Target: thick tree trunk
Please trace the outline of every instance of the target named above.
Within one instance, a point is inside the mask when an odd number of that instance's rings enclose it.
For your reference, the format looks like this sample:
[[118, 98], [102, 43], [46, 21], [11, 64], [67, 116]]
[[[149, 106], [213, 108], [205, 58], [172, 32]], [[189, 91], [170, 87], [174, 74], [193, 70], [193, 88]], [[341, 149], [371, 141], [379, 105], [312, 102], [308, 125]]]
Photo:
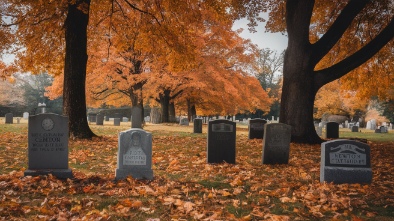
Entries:
[[176, 121], [176, 117], [175, 106], [174, 102], [170, 102], [169, 107], [169, 121], [173, 123], [177, 122]]
[[[88, 58], [87, 53], [87, 28], [89, 16], [88, 12], [90, 3], [90, 0], [80, 0], [73, 4], [69, 4], [67, 17], [64, 24], [65, 30], [66, 51], [65, 54], [64, 79], [63, 98], [63, 113], [69, 117], [69, 127], [70, 137], [83, 138], [91, 138], [95, 136], [88, 125], [86, 111], [85, 83], [86, 77], [86, 67]], [[78, 8], [80, 7], [84, 7], [84, 12]]]
[[161, 119], [163, 123], [168, 123], [169, 121], [169, 108], [170, 96], [170, 92], [169, 90], [165, 90], [164, 92], [160, 94], [159, 99], [160, 99], [161, 111]]
[[189, 122], [192, 122], [196, 117], [196, 109], [194, 104], [188, 99], [187, 100], [187, 104], [188, 114], [188, 118]]

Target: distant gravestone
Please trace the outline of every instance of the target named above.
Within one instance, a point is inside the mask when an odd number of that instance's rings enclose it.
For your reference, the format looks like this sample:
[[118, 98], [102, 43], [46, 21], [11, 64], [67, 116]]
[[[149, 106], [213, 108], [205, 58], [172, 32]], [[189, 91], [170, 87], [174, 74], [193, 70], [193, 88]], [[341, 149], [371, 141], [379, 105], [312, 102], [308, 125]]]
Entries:
[[262, 158], [262, 164], [287, 164], [289, 159], [290, 144], [291, 136], [291, 126], [286, 124], [278, 123], [273, 123], [269, 124], [265, 124], [264, 133], [263, 151]]
[[257, 118], [259, 119], [251, 119], [249, 122], [249, 128], [248, 126], [249, 132], [249, 136], [248, 134], [249, 139], [263, 139], [264, 137], [264, 126], [267, 122], [266, 120]]
[[100, 113], [96, 116], [96, 125], [104, 125], [104, 115]]
[[120, 126], [120, 118], [114, 118], [114, 126]]
[[193, 133], [202, 133], [202, 128], [203, 120], [200, 118], [195, 118], [193, 124]]
[[29, 117], [29, 113], [28, 112], [24, 112], [23, 115], [23, 119], [28, 119]]
[[351, 131], [354, 132], [359, 132], [359, 127], [357, 126], [352, 126]]
[[207, 163], [221, 163], [225, 162], [235, 164], [236, 150], [235, 145], [236, 147], [236, 123], [226, 120], [214, 120], [208, 122], [207, 150]]
[[328, 122], [326, 125], [326, 138], [332, 138], [336, 139], [339, 138], [339, 124], [336, 122]]
[[371, 183], [372, 179], [372, 173], [370, 159], [370, 148], [367, 144], [351, 140], [336, 140], [325, 142], [321, 144], [321, 159], [320, 178], [320, 182], [332, 182], [336, 184], [347, 183]]
[[6, 114], [5, 115], [5, 123], [8, 124], [13, 124], [13, 114], [12, 113], [8, 113]]
[[377, 129], [376, 120], [374, 119], [369, 120], [371, 121], [371, 130], [376, 130]]
[[371, 121], [368, 121], [366, 125], [366, 129], [370, 129], [369, 130], [372, 128], [371, 123]]
[[387, 127], [383, 126], [380, 126], [380, 129], [381, 133], [388, 133]]
[[131, 176], [136, 179], [146, 179], [151, 180], [153, 179], [152, 160], [152, 137], [151, 133], [150, 133], [138, 128], [133, 128], [119, 133], [118, 150], [118, 155], [117, 168], [115, 174], [115, 179], [118, 180], [127, 178], [127, 176]]
[[24, 173], [25, 176], [34, 176], [51, 174], [59, 178], [71, 178], [73, 177], [71, 169], [68, 166], [68, 117], [55, 114], [45, 113], [47, 114], [41, 114], [30, 116], [28, 126], [28, 168]]
[[189, 120], [186, 118], [181, 118], [180, 121], [180, 123], [178, 124], [182, 125], [189, 126]]
[[131, 128], [142, 128], [142, 109], [140, 107], [136, 106], [134, 107], [132, 107], [132, 111], [131, 124]]
[[106, 115], [105, 117], [105, 121], [109, 121], [110, 119], [109, 115]]
[[129, 120], [129, 118], [125, 117], [123, 117], [122, 120], [122, 122], [128, 122]]
[[89, 114], [88, 117], [88, 121], [91, 122], [96, 122], [96, 116], [98, 115], [94, 114]]

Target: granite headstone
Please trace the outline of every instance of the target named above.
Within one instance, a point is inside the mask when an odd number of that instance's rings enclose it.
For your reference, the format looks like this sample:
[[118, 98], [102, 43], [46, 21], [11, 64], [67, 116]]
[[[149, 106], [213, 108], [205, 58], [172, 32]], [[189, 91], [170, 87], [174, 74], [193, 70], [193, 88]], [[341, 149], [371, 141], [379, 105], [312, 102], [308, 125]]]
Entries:
[[249, 129], [248, 138], [251, 139], [263, 139], [264, 137], [264, 126], [267, 122], [267, 121], [263, 119], [257, 118], [258, 119], [253, 119], [249, 120], [249, 124], [248, 129]]
[[136, 179], [144, 179], [151, 180], [153, 179], [152, 160], [152, 137], [151, 133], [147, 132], [142, 129], [138, 128], [133, 128], [119, 133], [118, 148], [118, 153], [117, 168], [115, 174], [115, 179], [118, 180], [127, 178], [127, 176], [131, 176]]
[[207, 148], [207, 163], [221, 163], [225, 162], [235, 164], [236, 152], [236, 123], [226, 120], [214, 120], [208, 122]]
[[120, 126], [120, 118], [114, 118], [114, 126]]
[[29, 115], [28, 132], [28, 168], [24, 173], [25, 176], [34, 176], [51, 174], [59, 178], [71, 178], [73, 177], [71, 169], [68, 166], [68, 117], [55, 114], [46, 113], [30, 116]]
[[322, 143], [321, 145], [321, 149], [320, 182], [332, 182], [336, 184], [347, 183], [371, 183], [372, 179], [372, 173], [370, 159], [370, 147], [364, 143], [352, 140], [339, 139]]
[[336, 122], [327, 122], [326, 127], [326, 138], [332, 138], [336, 139], [339, 138], [339, 124]]
[[5, 123], [8, 124], [13, 124], [13, 114], [12, 113], [8, 113], [6, 114], [5, 115]]
[[201, 118], [195, 118], [193, 124], [193, 133], [202, 133], [202, 123], [203, 125], [202, 121], [203, 122]]
[[278, 123], [273, 123], [269, 124], [265, 124], [264, 129], [264, 138], [262, 156], [262, 164], [287, 164], [289, 159], [290, 144], [291, 138], [291, 126], [286, 124]]
[[354, 132], [359, 132], [359, 127], [357, 126], [352, 126], [351, 131]]
[[104, 123], [104, 115], [100, 113], [98, 115], [97, 113], [96, 120], [96, 125], [103, 125]]

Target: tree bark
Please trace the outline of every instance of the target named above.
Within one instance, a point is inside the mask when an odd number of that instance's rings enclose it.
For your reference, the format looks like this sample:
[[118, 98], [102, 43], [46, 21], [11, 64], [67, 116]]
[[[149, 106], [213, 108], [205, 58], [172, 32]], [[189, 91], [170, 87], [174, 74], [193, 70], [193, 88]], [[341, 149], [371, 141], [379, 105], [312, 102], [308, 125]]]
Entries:
[[159, 95], [159, 100], [161, 107], [161, 119], [163, 123], [168, 123], [169, 121], [169, 110], [170, 94], [170, 90], [164, 90], [164, 92]]
[[[85, 93], [87, 57], [87, 28], [89, 17], [88, 13], [90, 4], [90, 0], [80, 0], [73, 4], [69, 4], [67, 17], [64, 24], [65, 30], [66, 51], [65, 56], [64, 77], [63, 100], [63, 112], [69, 119], [69, 136], [79, 138], [91, 138], [96, 135], [91, 130], [88, 125], [86, 111], [86, 98]], [[84, 8], [83, 12], [80, 7]]]

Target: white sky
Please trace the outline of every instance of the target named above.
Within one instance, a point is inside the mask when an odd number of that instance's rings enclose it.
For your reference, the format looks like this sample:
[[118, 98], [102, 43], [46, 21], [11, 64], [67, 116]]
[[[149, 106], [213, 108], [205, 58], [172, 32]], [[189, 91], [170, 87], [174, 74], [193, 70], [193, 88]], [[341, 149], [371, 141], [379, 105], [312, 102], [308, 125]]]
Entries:
[[251, 43], [257, 44], [260, 49], [268, 48], [272, 50], [276, 51], [279, 53], [283, 51], [283, 50], [287, 48], [287, 36], [283, 35], [280, 33], [273, 33], [265, 32], [265, 23], [259, 23], [258, 27], [255, 28], [257, 32], [253, 33], [250, 33], [247, 25], [248, 21], [245, 19], [235, 21], [233, 26], [233, 30], [241, 29], [242, 27], [243, 31], [240, 35], [240, 36], [245, 39], [249, 39], [253, 42]]

